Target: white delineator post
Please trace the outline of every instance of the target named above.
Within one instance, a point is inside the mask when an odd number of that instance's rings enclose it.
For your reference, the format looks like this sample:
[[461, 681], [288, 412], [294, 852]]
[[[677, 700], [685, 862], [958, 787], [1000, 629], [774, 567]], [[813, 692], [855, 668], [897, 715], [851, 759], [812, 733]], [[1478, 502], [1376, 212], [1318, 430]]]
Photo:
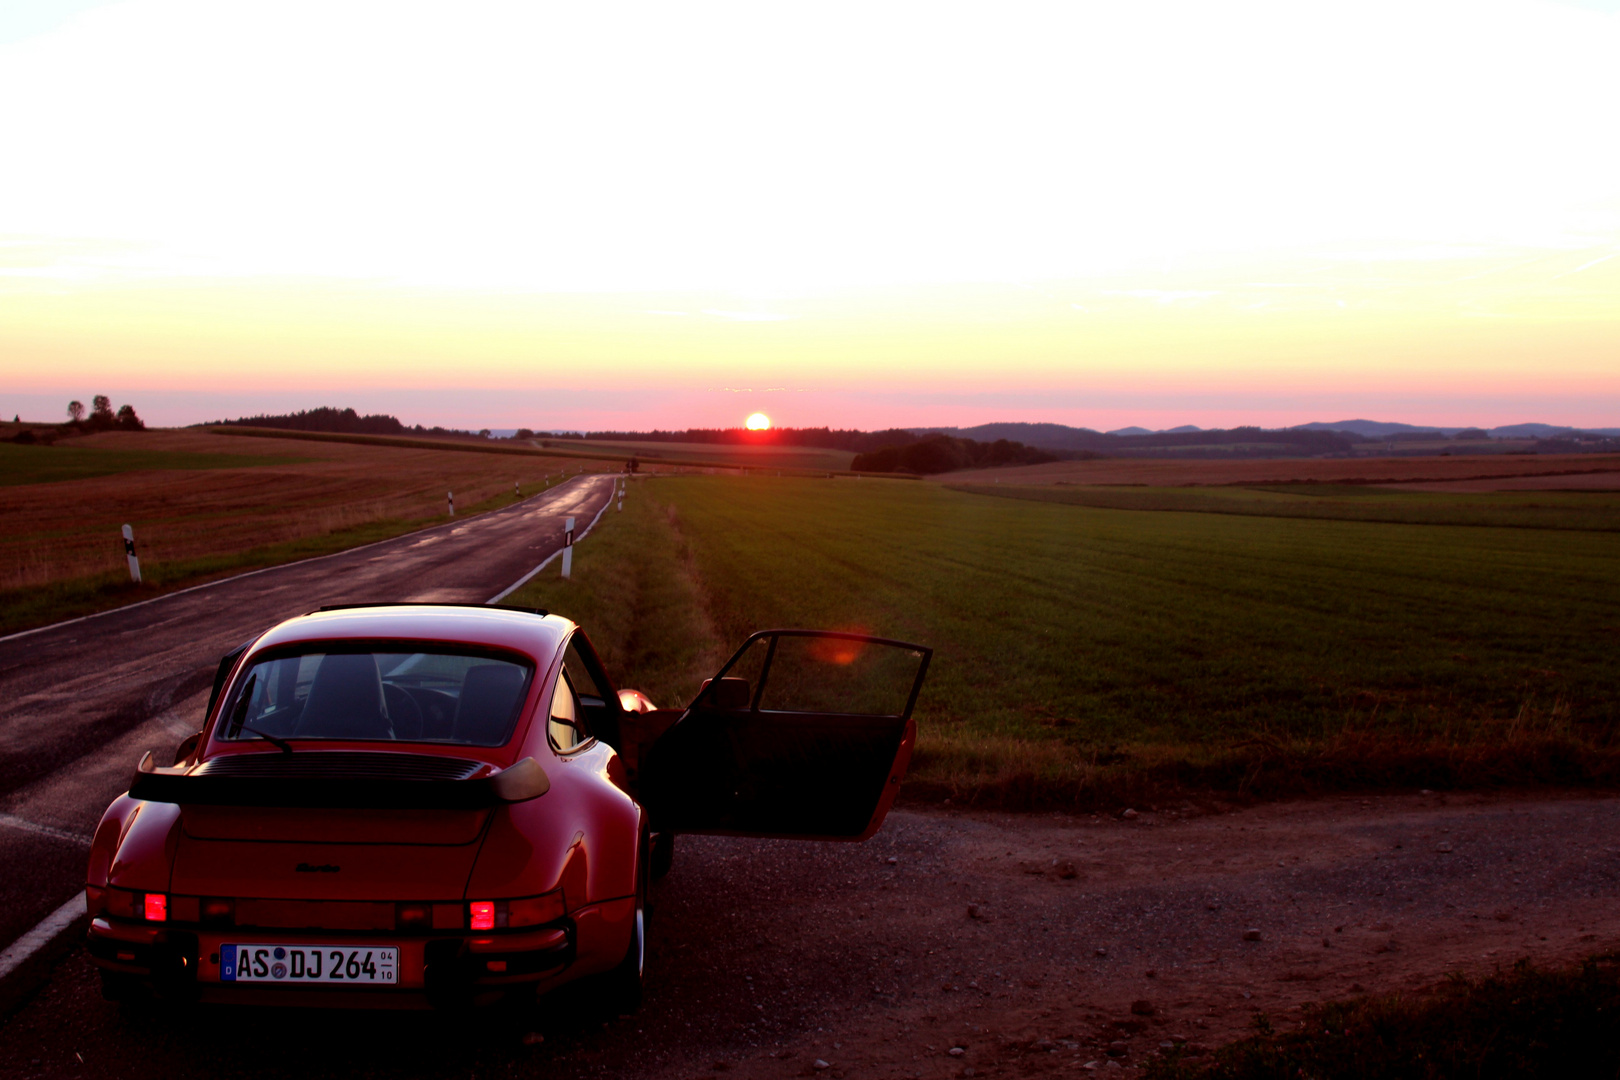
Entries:
[[572, 555], [572, 549], [574, 537], [575, 517], [566, 517], [565, 522], [565, 533], [561, 567], [561, 577], [565, 579], [571, 578]]
[[448, 513], [448, 517], [454, 517], [455, 515], [453, 492], [447, 493]]
[[621, 513], [623, 509], [623, 502], [625, 493], [627, 486], [627, 480], [621, 480], [618, 495], [618, 503], [617, 508]]
[[132, 527], [125, 523], [122, 527], [122, 535], [127, 558], [129, 572], [132, 582], [138, 583], [142, 581], [140, 568], [133, 537]]

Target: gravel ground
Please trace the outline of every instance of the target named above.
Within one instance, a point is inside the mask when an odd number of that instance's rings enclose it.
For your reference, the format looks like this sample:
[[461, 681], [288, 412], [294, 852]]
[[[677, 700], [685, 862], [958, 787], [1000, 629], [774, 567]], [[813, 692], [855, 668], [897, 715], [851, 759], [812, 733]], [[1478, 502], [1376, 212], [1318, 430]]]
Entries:
[[101, 1002], [82, 950], [60, 961], [49, 983], [0, 1027], [0, 1075], [8, 1077], [377, 1076], [734, 1078], [1027, 1076], [1133, 1067], [1168, 1043], [1189, 1042], [1194, 1052], [1244, 1034], [1260, 1011], [1282, 1028], [1303, 1004], [1367, 992], [1422, 991], [1453, 971], [1484, 972], [1527, 958], [1554, 965], [1620, 946], [1620, 801], [1603, 796], [1415, 796], [1326, 799], [1225, 812], [1176, 807], [1100, 819], [907, 810], [894, 813], [881, 834], [862, 846], [682, 836], [673, 873], [655, 889], [646, 1002], [635, 1016], [603, 1019], [567, 990], [526, 1009], [459, 1016], [232, 1009], [126, 1010]]

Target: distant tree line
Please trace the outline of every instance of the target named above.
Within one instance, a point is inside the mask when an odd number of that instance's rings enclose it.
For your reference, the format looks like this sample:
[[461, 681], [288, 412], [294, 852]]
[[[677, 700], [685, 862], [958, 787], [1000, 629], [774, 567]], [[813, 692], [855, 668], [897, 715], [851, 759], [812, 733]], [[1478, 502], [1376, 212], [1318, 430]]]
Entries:
[[1589, 433], [1581, 432], [1536, 440], [1530, 448], [1536, 453], [1611, 453], [1620, 452], [1620, 438]]
[[406, 426], [394, 416], [385, 414], [361, 415], [353, 408], [321, 407], [288, 414], [273, 415], [263, 414], [231, 420], [217, 420], [209, 423], [218, 426], [242, 426], [329, 433], [383, 435], [428, 435], [489, 438], [488, 428], [478, 433], [435, 426], [429, 428], [422, 425]]
[[109, 396], [97, 395], [92, 398], [92, 408], [87, 416], [83, 403], [77, 400], [69, 401], [66, 412], [69, 417], [69, 425], [83, 431], [95, 432], [118, 429], [123, 430], [144, 430], [145, 425], [131, 404], [123, 404], [114, 412]]
[[1251, 425], [1232, 428], [1187, 432], [1169, 432], [1138, 435], [1114, 435], [1088, 432], [1090, 437], [1075, 440], [1081, 447], [1105, 453], [1159, 449], [1182, 449], [1228, 447], [1239, 445], [1255, 445], [1284, 447], [1301, 454], [1312, 455], [1348, 452], [1352, 446], [1366, 441], [1359, 436], [1342, 432], [1310, 430], [1270, 430]]
[[[13, 443], [52, 445], [59, 438], [116, 430], [134, 431], [145, 430], [145, 425], [132, 405], [124, 404], [114, 410], [110, 398], [105, 395], [95, 395], [88, 413], [82, 401], [71, 400], [66, 407], [67, 421], [59, 424], [36, 427], [24, 426], [9, 438]], [[23, 425], [19, 416], [14, 418], [13, 424]]]
[[1060, 460], [1058, 455], [1004, 439], [986, 443], [939, 434], [931, 434], [900, 445], [891, 445], [856, 455], [851, 464], [852, 470], [875, 472], [904, 472], [929, 475], [965, 469], [1037, 464]]
[[[1034, 454], [1044, 461], [1105, 456], [1111, 454], [1197, 456], [1229, 456], [1243, 446], [1276, 448], [1270, 452], [1311, 456], [1349, 452], [1353, 445], [1367, 441], [1354, 434], [1316, 430], [1268, 430], [1252, 426], [1220, 430], [1121, 435], [1050, 425], [984, 425], [997, 439], [975, 439], [963, 434], [925, 429], [890, 429], [870, 432], [821, 428], [778, 428], [754, 432], [743, 428], [555, 433], [547, 437], [623, 441], [799, 446], [854, 451], [862, 455], [891, 450], [895, 453], [928, 440], [929, 447], [912, 451], [907, 464], [893, 466], [916, 472], [925, 471], [912, 466], [952, 458], [974, 462], [960, 467], [984, 467], [977, 462], [994, 460], [993, 464], [1029, 464]], [[1007, 437], [1027, 429], [1030, 442]], [[896, 455], [885, 455], [872, 461], [902, 460]]]
[[744, 428], [635, 431], [599, 431], [580, 433], [547, 433], [548, 438], [710, 444], [791, 446], [861, 452], [914, 442], [921, 437], [916, 433], [901, 429], [867, 432], [856, 430], [837, 430], [820, 427], [816, 428], [775, 428], [759, 431]]

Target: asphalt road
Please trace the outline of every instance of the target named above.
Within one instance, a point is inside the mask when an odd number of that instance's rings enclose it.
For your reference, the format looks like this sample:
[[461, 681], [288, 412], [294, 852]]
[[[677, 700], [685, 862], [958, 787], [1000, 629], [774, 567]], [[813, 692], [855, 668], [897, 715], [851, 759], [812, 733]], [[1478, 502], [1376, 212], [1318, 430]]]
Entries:
[[89, 838], [106, 804], [125, 788], [141, 752], [156, 747], [160, 758], [200, 724], [218, 658], [245, 640], [284, 619], [330, 604], [382, 601], [486, 602], [525, 575], [562, 545], [565, 517], [575, 516], [577, 536], [610, 500], [614, 477], [594, 474], [577, 478], [510, 507], [330, 556], [279, 567], [0, 641], [0, 945], [9, 944], [82, 889]]

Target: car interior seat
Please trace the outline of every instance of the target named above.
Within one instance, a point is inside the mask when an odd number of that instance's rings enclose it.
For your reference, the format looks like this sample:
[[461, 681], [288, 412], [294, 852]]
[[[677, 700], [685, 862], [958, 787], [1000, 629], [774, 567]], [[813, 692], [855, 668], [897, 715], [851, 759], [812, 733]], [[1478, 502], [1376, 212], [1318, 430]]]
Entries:
[[394, 735], [385, 709], [381, 677], [373, 655], [363, 654], [328, 654], [323, 658], [312, 682], [295, 734], [299, 737], [374, 739], [391, 739]]
[[519, 704], [525, 680], [525, 672], [514, 664], [479, 664], [469, 668], [464, 678], [458, 702], [454, 727], [454, 740], [474, 745], [496, 745], [505, 740], [514, 713]]

